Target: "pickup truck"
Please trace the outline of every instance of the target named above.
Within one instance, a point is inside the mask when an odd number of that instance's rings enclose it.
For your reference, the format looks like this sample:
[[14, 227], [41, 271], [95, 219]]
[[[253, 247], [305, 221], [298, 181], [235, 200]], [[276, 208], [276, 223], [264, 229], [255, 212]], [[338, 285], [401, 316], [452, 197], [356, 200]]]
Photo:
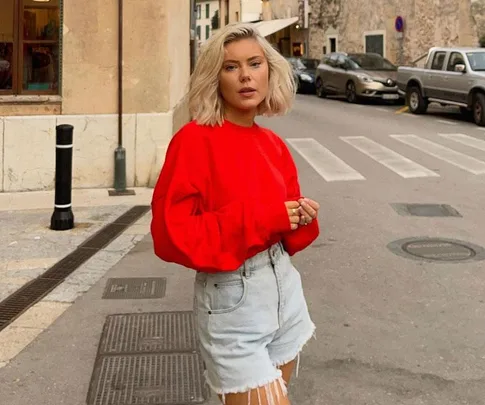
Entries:
[[454, 105], [460, 107], [461, 112], [467, 116], [472, 116], [475, 123], [480, 126], [485, 126], [485, 48], [448, 48], [434, 47], [429, 50], [424, 68], [402, 66], [398, 68], [397, 77], [398, 92], [405, 97], [408, 108], [414, 114], [425, 114], [429, 104], [433, 102], [443, 105]]

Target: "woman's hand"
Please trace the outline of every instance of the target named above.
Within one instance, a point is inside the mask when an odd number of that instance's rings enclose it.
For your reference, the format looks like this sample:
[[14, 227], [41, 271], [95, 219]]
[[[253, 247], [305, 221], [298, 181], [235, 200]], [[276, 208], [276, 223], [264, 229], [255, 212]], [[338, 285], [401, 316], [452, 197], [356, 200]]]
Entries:
[[319, 209], [320, 209], [320, 205], [315, 201], [308, 198], [303, 198], [299, 200], [300, 208], [299, 213], [300, 211], [300, 220], [299, 225], [306, 225], [310, 224], [313, 220], [317, 218]]
[[300, 203], [297, 201], [287, 201], [285, 203], [287, 210], [292, 230], [296, 230], [297, 229], [301, 219], [300, 212], [301, 206], [300, 208]]

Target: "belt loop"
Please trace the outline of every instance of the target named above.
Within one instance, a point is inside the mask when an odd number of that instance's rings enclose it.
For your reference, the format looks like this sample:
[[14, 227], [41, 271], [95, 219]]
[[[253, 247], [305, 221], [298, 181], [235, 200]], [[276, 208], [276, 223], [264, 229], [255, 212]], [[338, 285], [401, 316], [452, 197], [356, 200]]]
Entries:
[[244, 277], [247, 279], [251, 278], [250, 277], [250, 270], [248, 270], [246, 263], [247, 262], [244, 262], [243, 267], [243, 272], [242, 272]]

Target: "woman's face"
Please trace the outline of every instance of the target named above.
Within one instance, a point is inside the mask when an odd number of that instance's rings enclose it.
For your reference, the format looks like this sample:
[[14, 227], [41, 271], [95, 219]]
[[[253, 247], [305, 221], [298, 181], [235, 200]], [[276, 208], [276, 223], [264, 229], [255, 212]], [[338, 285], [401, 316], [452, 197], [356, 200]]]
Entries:
[[268, 92], [269, 74], [268, 64], [261, 47], [255, 38], [237, 40], [230, 43], [225, 46], [224, 60], [220, 75], [220, 91], [224, 100], [226, 107], [233, 110], [238, 110], [246, 113], [251, 111], [256, 112], [259, 105], [266, 97]]

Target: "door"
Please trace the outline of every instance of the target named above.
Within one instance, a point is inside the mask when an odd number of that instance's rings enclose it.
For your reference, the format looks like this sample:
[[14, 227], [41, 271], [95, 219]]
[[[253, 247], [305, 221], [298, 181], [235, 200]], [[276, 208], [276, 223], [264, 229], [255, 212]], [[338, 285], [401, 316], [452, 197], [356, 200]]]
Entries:
[[339, 55], [337, 59], [335, 71], [333, 79], [338, 94], [345, 94], [346, 86], [349, 76], [348, 72], [346, 68], [347, 58], [343, 55]]
[[324, 69], [321, 74], [322, 83], [326, 91], [333, 94], [337, 92], [337, 89], [335, 85], [335, 74], [337, 63], [338, 54], [331, 54], [325, 59], [326, 61]]
[[437, 98], [441, 99], [445, 97], [443, 86], [443, 75], [443, 71], [445, 64], [447, 53], [446, 51], [436, 51], [432, 57], [430, 69], [425, 72], [422, 77], [425, 94], [428, 97]]
[[446, 72], [443, 73], [442, 86], [443, 96], [446, 100], [461, 103], [467, 103], [468, 87], [468, 74], [465, 72], [455, 72], [455, 65], [462, 64], [466, 66], [464, 55], [460, 52], [452, 52], [449, 58], [446, 68]]

